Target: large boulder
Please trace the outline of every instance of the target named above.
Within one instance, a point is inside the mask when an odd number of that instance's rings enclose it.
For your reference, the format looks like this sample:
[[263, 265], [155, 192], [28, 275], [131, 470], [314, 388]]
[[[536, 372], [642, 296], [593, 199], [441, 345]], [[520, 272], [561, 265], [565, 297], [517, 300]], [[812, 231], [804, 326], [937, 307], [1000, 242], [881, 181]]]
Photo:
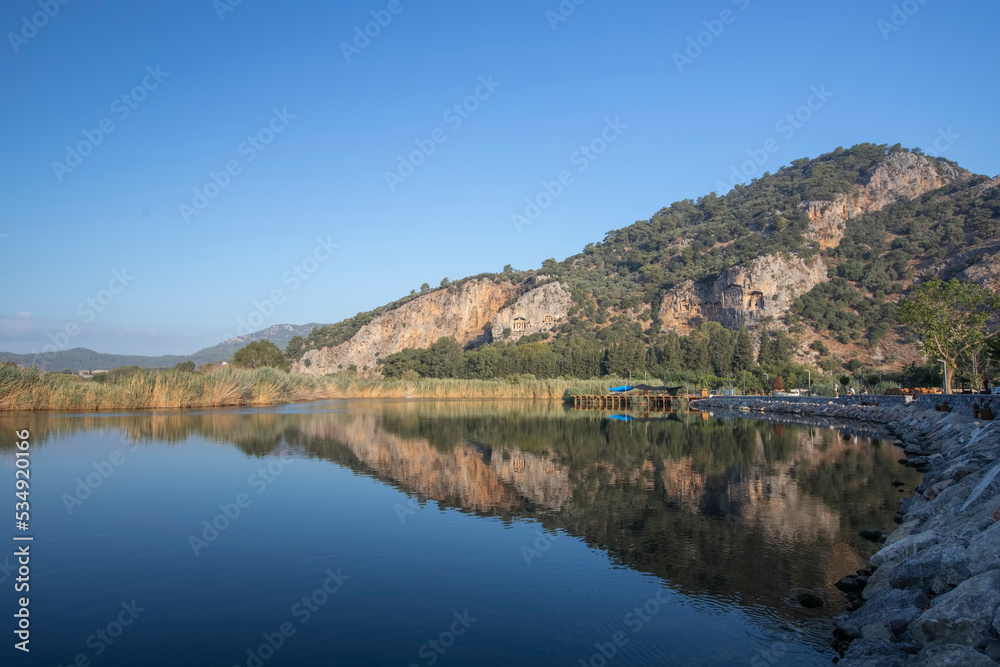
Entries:
[[968, 646], [976, 646], [990, 639], [991, 626], [1000, 604], [1000, 570], [995, 570], [973, 577], [963, 582], [953, 590], [935, 599], [932, 607], [921, 614], [910, 626], [910, 632], [919, 643], [925, 646], [935, 641], [940, 641]]
[[[919, 617], [929, 603], [927, 596], [919, 590], [909, 590], [891, 589], [884, 594], [869, 600], [861, 607], [846, 618], [838, 622], [838, 628], [842, 634], [850, 638], [863, 636], [867, 626], [877, 624], [886, 626], [895, 635], [904, 632], [909, 624]], [[868, 628], [867, 635], [872, 636], [873, 628]]]
[[912, 667], [996, 667], [996, 663], [992, 659], [970, 647], [942, 642], [936, 642], [924, 648], [912, 662], [907, 664]]
[[865, 592], [866, 597], [871, 598], [884, 593], [890, 589], [915, 588], [939, 595], [949, 591], [971, 576], [969, 564], [970, 558], [965, 548], [959, 544], [945, 543], [936, 543], [908, 558], [885, 564], [878, 568], [869, 580]]
[[864, 638], [852, 642], [840, 663], [838, 667], [860, 667], [874, 665], [881, 667], [902, 667], [908, 664], [908, 655], [902, 651], [881, 640]]
[[939, 542], [938, 535], [932, 531], [923, 531], [906, 537], [890, 544], [887, 540], [887, 545], [872, 556], [870, 560], [871, 564], [877, 568], [887, 564], [895, 563], [907, 558], [911, 557]]
[[1000, 522], [996, 522], [971, 540], [967, 551], [969, 558], [969, 566], [972, 574], [979, 574], [994, 569], [1000, 568]]

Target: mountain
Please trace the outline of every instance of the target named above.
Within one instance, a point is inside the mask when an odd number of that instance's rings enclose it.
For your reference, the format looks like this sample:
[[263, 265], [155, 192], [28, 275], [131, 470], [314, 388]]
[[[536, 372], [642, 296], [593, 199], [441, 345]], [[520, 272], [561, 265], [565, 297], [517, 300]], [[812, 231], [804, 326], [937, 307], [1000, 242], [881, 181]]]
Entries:
[[228, 339], [217, 345], [200, 350], [189, 357], [198, 364], [207, 363], [217, 363], [221, 361], [230, 359], [236, 351], [251, 342], [262, 340], [269, 340], [280, 348], [285, 349], [291, 339], [297, 336], [308, 336], [313, 328], [324, 326], [318, 322], [301, 325], [284, 324], [274, 325], [253, 333]]
[[8, 361], [28, 366], [35, 365], [41, 370], [58, 372], [64, 370], [75, 372], [86, 370], [108, 370], [125, 366], [139, 366], [145, 368], [157, 368], [170, 367], [186, 361], [193, 361], [198, 365], [206, 363], [217, 363], [231, 359], [234, 353], [249, 342], [260, 340], [270, 340], [283, 350], [293, 337], [308, 335], [312, 329], [324, 325], [313, 323], [302, 325], [279, 324], [244, 336], [233, 337], [216, 345], [198, 351], [190, 355], [172, 355], [154, 356], [107, 354], [83, 348], [75, 348], [48, 353], [30, 354], [20, 354], [0, 352], [0, 361]]
[[614, 231], [562, 262], [549, 258], [536, 270], [481, 274], [416, 294], [318, 330], [288, 346], [294, 372], [320, 374], [354, 369], [363, 374], [396, 373], [407, 369], [431, 376], [501, 377], [511, 372], [589, 377], [589, 372], [696, 371], [724, 376], [741, 369], [733, 366], [737, 332], [744, 324], [753, 340], [753, 359], [768, 357], [837, 373], [843, 367], [891, 372], [922, 361], [916, 346], [896, 320], [896, 303], [917, 279], [932, 275], [957, 276], [992, 286], [1000, 285], [1000, 179], [973, 174], [950, 161], [897, 146], [862, 144], [809, 159], [802, 159], [724, 194], [677, 202], [644, 220]]

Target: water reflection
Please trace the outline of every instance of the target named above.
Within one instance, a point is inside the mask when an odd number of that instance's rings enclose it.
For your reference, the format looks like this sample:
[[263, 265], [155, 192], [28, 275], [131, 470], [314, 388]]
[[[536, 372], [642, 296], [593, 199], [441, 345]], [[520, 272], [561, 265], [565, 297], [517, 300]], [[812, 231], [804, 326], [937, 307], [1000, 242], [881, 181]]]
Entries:
[[[861, 529], [890, 527], [899, 496], [893, 478], [912, 488], [919, 482], [917, 473], [897, 465], [898, 453], [889, 444], [832, 430], [693, 413], [610, 420], [611, 415], [567, 410], [562, 405], [476, 402], [340, 402], [278, 408], [104, 415], [7, 414], [0, 418], [7, 448], [14, 429], [30, 428], [36, 445], [83, 431], [122, 432], [129, 440], [179, 444], [194, 435], [222, 443], [233, 443], [250, 456], [265, 456], [284, 446], [303, 456], [326, 460], [395, 486], [423, 501], [508, 521], [533, 517], [547, 528], [563, 530], [610, 554], [618, 564], [655, 575], [685, 594], [765, 606], [788, 618], [830, 617], [843, 608], [832, 583], [861, 566], [877, 547], [857, 537]], [[816, 611], [794, 604], [796, 592], [811, 591], [828, 602]]]

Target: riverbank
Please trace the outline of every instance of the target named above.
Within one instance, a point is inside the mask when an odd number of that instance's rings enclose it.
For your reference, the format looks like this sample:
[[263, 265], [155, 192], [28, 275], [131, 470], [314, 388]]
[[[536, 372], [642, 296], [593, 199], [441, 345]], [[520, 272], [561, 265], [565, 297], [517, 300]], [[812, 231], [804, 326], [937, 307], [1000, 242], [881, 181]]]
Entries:
[[598, 380], [546, 379], [522, 376], [493, 380], [433, 379], [401, 380], [361, 378], [346, 374], [322, 376], [291, 374], [271, 368], [243, 369], [229, 366], [202, 373], [194, 373], [177, 370], [137, 371], [98, 381], [60, 373], [42, 373], [34, 369], [0, 364], [0, 411], [29, 410], [94, 411], [274, 405], [315, 400], [356, 398], [473, 399], [524, 399], [563, 400], [567, 394], [603, 392], [621, 379], [607, 378]]
[[[984, 398], [996, 414], [998, 400], [983, 396], [940, 396], [907, 404], [896, 397], [854, 397], [848, 400], [747, 397], [717, 397], [696, 402], [697, 409], [729, 409], [864, 421], [884, 425], [905, 453], [905, 463], [926, 473], [915, 495], [902, 501], [896, 518], [900, 525], [885, 539], [882, 549], [870, 558], [871, 565], [837, 584], [848, 596], [855, 610], [836, 618], [836, 638], [849, 643], [841, 665], [975, 666], [1000, 664], [1000, 426], [1000, 420], [981, 421], [972, 417], [973, 403], [982, 404]], [[935, 411], [935, 405], [948, 401], [951, 412]]]

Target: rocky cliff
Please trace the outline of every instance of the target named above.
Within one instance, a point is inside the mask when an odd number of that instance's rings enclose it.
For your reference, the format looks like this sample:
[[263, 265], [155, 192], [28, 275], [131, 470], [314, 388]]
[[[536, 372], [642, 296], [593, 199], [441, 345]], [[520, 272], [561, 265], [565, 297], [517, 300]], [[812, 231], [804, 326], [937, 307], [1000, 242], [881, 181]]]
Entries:
[[901, 201], [908, 201], [941, 187], [957, 179], [969, 176], [969, 172], [955, 168], [948, 164], [933, 161], [925, 156], [907, 152], [896, 152], [886, 157], [864, 185], [857, 185], [851, 192], [840, 195], [831, 201], [812, 201], [803, 203], [810, 220], [807, 237], [819, 243], [822, 249], [835, 248], [843, 237], [849, 219], [868, 213], [878, 211], [891, 204]]
[[742, 323], [752, 325], [769, 316], [778, 317], [784, 315], [795, 299], [827, 279], [827, 268], [820, 256], [816, 255], [807, 260], [793, 255], [768, 255], [724, 271], [713, 282], [696, 284], [690, 281], [668, 291], [660, 304], [660, 316], [664, 328], [684, 332], [691, 327], [696, 319], [717, 321], [730, 328], [738, 327]]
[[409, 302], [394, 310], [384, 313], [363, 327], [349, 340], [339, 345], [306, 352], [302, 358], [293, 364], [292, 372], [319, 375], [345, 370], [351, 366], [356, 366], [360, 374], [374, 374], [379, 359], [409, 348], [427, 348], [443, 336], [453, 337], [464, 346], [478, 339], [487, 340], [489, 326], [504, 303], [516, 295], [517, 287], [509, 282], [496, 283], [487, 279], [467, 281], [458, 287], [438, 290]]
[[453, 337], [463, 346], [493, 341], [493, 333], [502, 340], [504, 331], [510, 328], [509, 340], [516, 340], [522, 336], [551, 330], [565, 320], [573, 298], [557, 281], [530, 290], [505, 307], [518, 294], [518, 287], [507, 281], [497, 283], [487, 278], [465, 282], [457, 287], [438, 290], [409, 302], [398, 308], [384, 313], [362, 328], [349, 340], [337, 346], [307, 351], [292, 367], [293, 372], [320, 375], [346, 370], [353, 364], [363, 376], [376, 373], [379, 360], [407, 348], [427, 348], [442, 337]]
[[[513, 304], [499, 311], [493, 320], [492, 335], [494, 340], [508, 340], [515, 341], [523, 336], [552, 330], [556, 326], [564, 321], [573, 303], [570, 293], [557, 282], [551, 282], [530, 291], [522, 296]], [[504, 336], [508, 328], [511, 332]]]

